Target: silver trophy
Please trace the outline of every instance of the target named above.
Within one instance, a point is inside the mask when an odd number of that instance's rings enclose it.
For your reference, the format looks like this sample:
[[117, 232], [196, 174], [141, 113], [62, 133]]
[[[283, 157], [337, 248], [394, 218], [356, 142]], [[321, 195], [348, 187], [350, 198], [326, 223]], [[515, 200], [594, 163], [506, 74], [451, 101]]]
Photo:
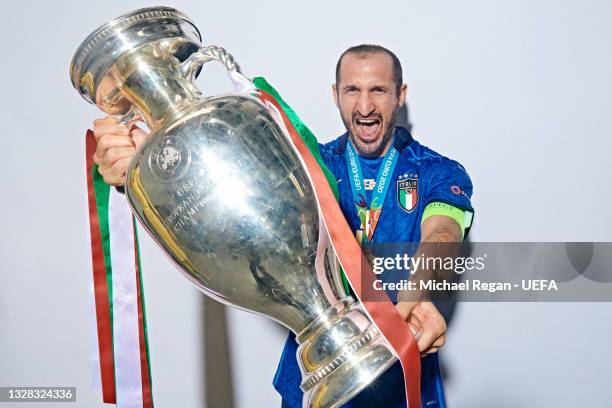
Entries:
[[171, 8], [156, 7], [137, 10], [119, 17], [94, 31], [78, 48], [71, 63], [70, 74], [73, 85], [82, 96], [108, 114], [118, 115], [126, 122], [139, 113], [151, 131], [151, 136], [141, 147], [130, 164], [125, 187], [128, 200], [136, 217], [183, 273], [206, 294], [226, 304], [270, 317], [295, 332], [299, 345], [297, 357], [302, 373], [303, 407], [337, 407], [352, 398], [396, 361], [396, 356], [360, 304], [346, 293], [341, 283], [338, 262], [322, 220], [311, 182], [289, 137], [273, 118], [264, 104], [249, 92], [237, 92], [205, 98], [193, 83], [194, 75], [206, 61], [217, 61], [224, 65], [236, 83], [253, 84], [240, 73], [232, 57], [219, 47], [202, 47], [200, 32], [187, 16]]

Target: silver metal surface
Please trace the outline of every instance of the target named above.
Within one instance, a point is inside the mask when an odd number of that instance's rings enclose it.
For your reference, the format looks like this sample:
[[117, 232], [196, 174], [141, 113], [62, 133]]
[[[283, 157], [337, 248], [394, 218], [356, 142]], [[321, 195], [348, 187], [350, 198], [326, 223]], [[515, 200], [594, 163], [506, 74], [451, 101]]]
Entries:
[[[169, 17], [138, 20], [139, 33], [155, 33], [151, 37], [119, 42], [111, 33], [103, 40], [92, 41], [90, 36], [77, 52], [72, 72], [77, 90], [107, 113], [124, 114], [132, 109], [140, 113], [153, 133], [131, 161], [126, 183], [126, 194], [134, 212], [145, 228], [186, 276], [205, 293], [225, 303], [270, 317], [296, 333], [299, 346], [297, 358], [303, 375], [304, 407], [336, 407], [346, 402], [397, 360], [395, 356], [362, 307], [346, 294], [341, 283], [337, 258], [321, 221], [313, 188], [293, 144], [257, 98], [244, 92], [204, 98], [192, 82], [194, 72], [206, 61], [220, 61], [230, 70], [238, 73], [238, 66], [221, 47], [203, 47], [181, 64], [176, 50], [185, 44], [199, 46], [193, 35], [198, 30], [179, 12]], [[134, 27], [119, 17], [110, 26], [121, 27], [121, 36], [133, 37], [129, 31]], [[155, 9], [138, 10], [137, 15], [155, 15]], [[167, 26], [171, 27], [172, 37], [159, 36]], [[89, 89], [82, 80], [90, 74], [93, 80]], [[189, 32], [177, 30], [185, 24], [193, 28]], [[124, 18], [133, 19], [133, 12]]]

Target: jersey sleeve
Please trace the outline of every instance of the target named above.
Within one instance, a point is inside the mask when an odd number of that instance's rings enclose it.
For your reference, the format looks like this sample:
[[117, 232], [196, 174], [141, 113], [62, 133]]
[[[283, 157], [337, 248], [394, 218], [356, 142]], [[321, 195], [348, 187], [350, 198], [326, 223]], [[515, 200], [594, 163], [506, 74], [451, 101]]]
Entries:
[[426, 190], [424, 193], [425, 208], [421, 222], [431, 215], [445, 215], [451, 217], [458, 223], [462, 230], [464, 237], [467, 235], [472, 224], [474, 211], [471, 202], [471, 197], [473, 192], [473, 188], [471, 180], [465, 169], [456, 161], [443, 158], [432, 163], [429, 169], [426, 182]]

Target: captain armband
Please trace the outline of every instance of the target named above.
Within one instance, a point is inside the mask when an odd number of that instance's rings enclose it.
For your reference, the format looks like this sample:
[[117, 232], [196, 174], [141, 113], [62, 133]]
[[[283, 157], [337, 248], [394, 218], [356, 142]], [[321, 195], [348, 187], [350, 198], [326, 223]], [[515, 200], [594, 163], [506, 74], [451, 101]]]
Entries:
[[465, 237], [466, 233], [472, 225], [473, 216], [473, 212], [469, 210], [464, 210], [447, 203], [436, 201], [430, 203], [425, 207], [421, 221], [422, 224], [429, 216], [440, 215], [449, 217], [456, 221], [460, 228], [462, 233], [461, 240]]

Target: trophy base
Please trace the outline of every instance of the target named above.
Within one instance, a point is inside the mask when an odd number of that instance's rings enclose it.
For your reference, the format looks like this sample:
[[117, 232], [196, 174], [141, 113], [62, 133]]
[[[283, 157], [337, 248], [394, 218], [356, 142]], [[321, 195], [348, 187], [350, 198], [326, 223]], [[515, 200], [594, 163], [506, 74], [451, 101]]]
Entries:
[[354, 303], [353, 298], [346, 298], [301, 333], [297, 339], [300, 344], [297, 354], [304, 380], [301, 386], [304, 391], [303, 408], [336, 408], [349, 401], [398, 360], [390, 346], [366, 314], [360, 303]]

